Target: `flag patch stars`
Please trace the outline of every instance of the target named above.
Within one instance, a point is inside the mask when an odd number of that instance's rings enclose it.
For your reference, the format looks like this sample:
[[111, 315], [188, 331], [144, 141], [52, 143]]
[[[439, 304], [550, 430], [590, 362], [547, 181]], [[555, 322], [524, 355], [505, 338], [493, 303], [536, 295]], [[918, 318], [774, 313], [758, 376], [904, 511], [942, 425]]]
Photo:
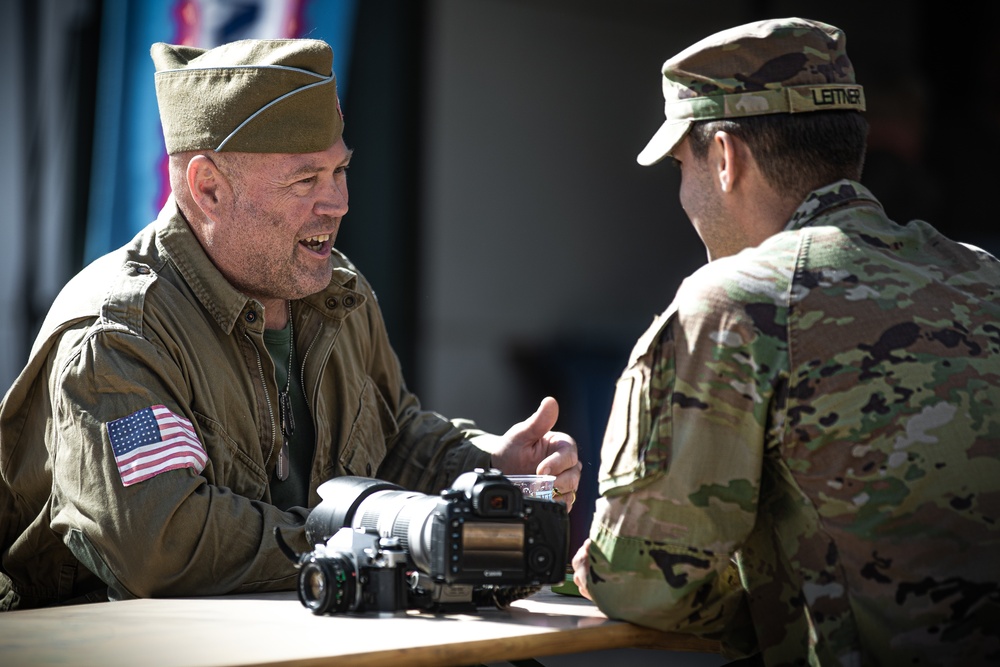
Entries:
[[207, 454], [204, 447], [200, 442], [190, 421], [174, 413], [162, 405], [155, 405], [106, 424], [121, 480], [126, 487], [155, 476], [166, 471], [189, 467], [200, 473], [207, 463]]

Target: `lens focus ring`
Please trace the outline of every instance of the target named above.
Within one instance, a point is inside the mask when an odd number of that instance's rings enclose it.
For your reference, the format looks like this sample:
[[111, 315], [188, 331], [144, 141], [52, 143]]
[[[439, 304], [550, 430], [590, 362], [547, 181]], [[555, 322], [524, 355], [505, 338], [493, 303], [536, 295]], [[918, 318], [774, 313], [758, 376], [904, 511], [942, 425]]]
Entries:
[[338, 553], [320, 558], [313, 557], [299, 569], [298, 593], [301, 603], [317, 615], [343, 613], [351, 610], [355, 607], [357, 579], [357, 574], [352, 562]]

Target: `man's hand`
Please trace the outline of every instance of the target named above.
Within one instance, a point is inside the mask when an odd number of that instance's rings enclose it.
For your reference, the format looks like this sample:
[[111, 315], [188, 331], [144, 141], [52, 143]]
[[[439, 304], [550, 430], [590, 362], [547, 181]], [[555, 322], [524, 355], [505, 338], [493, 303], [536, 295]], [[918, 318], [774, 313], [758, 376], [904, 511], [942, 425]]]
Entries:
[[573, 580], [581, 595], [589, 599], [592, 599], [587, 588], [588, 551], [591, 541], [588, 537], [584, 542], [572, 559], [573, 572]]
[[554, 500], [565, 503], [568, 510], [572, 508], [580, 480], [582, 465], [579, 460], [575, 440], [565, 433], [550, 431], [558, 419], [558, 403], [552, 397], [545, 397], [536, 412], [525, 420], [512, 426], [502, 437], [499, 445], [492, 455], [492, 465], [505, 474], [549, 474], [556, 475]]

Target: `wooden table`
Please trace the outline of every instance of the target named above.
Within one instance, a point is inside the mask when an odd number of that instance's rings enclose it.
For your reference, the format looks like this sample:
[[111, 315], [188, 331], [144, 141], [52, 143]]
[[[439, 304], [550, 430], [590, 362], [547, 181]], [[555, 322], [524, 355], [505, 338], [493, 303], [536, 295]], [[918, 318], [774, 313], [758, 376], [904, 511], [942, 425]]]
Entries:
[[114, 667], [119, 666], [219, 667], [267, 665], [361, 667], [412, 666], [445, 667], [524, 659], [549, 655], [631, 647], [707, 652], [717, 652], [716, 643], [689, 636], [669, 634], [607, 619], [586, 599], [555, 594], [546, 588], [529, 598], [517, 601], [508, 609], [484, 609], [474, 614], [435, 615], [413, 611], [383, 614], [316, 616], [301, 605], [293, 592], [208, 598], [148, 599], [0, 613], [0, 665], [15, 667], [59, 665]]

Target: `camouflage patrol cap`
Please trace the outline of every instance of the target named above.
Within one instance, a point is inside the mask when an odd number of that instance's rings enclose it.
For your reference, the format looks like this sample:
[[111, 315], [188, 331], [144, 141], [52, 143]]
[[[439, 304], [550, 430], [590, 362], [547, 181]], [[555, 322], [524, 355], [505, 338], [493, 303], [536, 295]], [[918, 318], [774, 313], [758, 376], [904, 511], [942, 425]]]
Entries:
[[693, 121], [743, 117], [769, 114], [840, 110], [865, 110], [863, 88], [856, 83], [854, 71], [846, 52], [846, 35], [838, 27], [798, 17], [760, 21], [728, 29], [705, 38], [666, 61], [662, 69], [666, 120], [636, 159], [642, 165], [655, 164], [668, 155], [686, 134]]
[[321, 151], [330, 147], [342, 134], [343, 119], [336, 91], [332, 49], [324, 41], [308, 39], [285, 40], [239, 40], [208, 50], [188, 46], [154, 43], [150, 53], [156, 68], [155, 85], [164, 137], [168, 154], [192, 150], [233, 151], [263, 153], [304, 153]]

